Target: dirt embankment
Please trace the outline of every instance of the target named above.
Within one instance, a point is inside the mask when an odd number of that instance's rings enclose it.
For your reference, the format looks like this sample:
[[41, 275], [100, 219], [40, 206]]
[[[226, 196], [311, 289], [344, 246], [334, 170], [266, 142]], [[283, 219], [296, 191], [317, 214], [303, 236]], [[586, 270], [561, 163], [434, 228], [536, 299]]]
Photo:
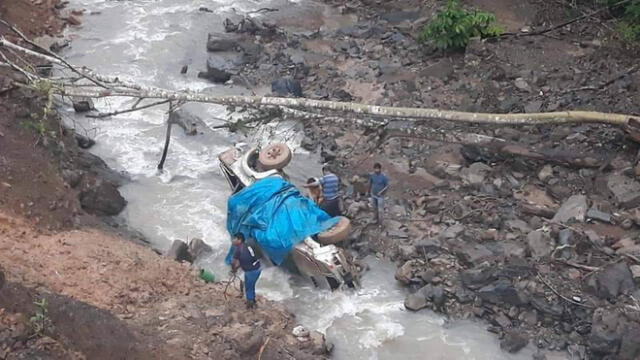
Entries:
[[[322, 334], [314, 333], [304, 337], [294, 337], [291, 332], [295, 322], [291, 314], [277, 304], [259, 299], [258, 310], [246, 311], [240, 292], [232, 285], [224, 295], [225, 283], [207, 284], [200, 280], [191, 267], [158, 255], [149, 248], [130, 241], [105, 226], [96, 216], [115, 215], [126, 205], [116, 188], [127, 178], [108, 169], [102, 161], [82, 149], [92, 145], [90, 140], [64, 127], [54, 112], [44, 117], [45, 99], [38, 93], [11, 85], [11, 78], [17, 75], [3, 69], [0, 78], [0, 239], [0, 359], [28, 359], [37, 358], [60, 359], [237, 359], [241, 358], [288, 359], [325, 358], [327, 351]], [[0, 1], [0, 18], [14, 25], [29, 37], [48, 35], [43, 44], [65, 43], [55, 38], [66, 23], [77, 24], [77, 14], [63, 9], [59, 1], [19, 1]], [[33, 302], [47, 299], [46, 317], [32, 318], [40, 310]], [[20, 42], [9, 30], [0, 26], [0, 33]], [[38, 324], [47, 324], [44, 330], [37, 332]]]
[[[575, 359], [635, 359], [639, 357], [640, 301], [640, 180], [639, 147], [619, 128], [594, 124], [555, 126], [509, 126], [495, 127], [428, 121], [367, 129], [318, 121], [306, 122], [304, 148], [319, 151], [325, 160], [335, 165], [349, 189], [344, 205], [357, 227], [349, 247], [361, 255], [373, 253], [398, 261], [397, 279], [413, 291], [405, 303], [409, 310], [431, 308], [455, 318], [478, 318], [490, 324], [489, 330], [498, 334], [506, 351], [517, 352], [528, 343], [540, 348], [537, 358], [571, 355]], [[441, 4], [422, 1], [330, 1], [349, 22], [337, 25], [318, 14], [310, 28], [304, 28], [303, 17], [291, 17], [287, 9], [261, 20], [233, 19], [226, 26], [236, 44], [227, 48], [245, 55], [240, 78], [230, 74], [224, 80], [262, 84], [278, 79], [271, 90], [276, 93], [319, 99], [353, 101], [382, 105], [409, 106], [496, 113], [583, 110], [640, 114], [636, 56], [611, 38], [612, 19], [603, 14], [541, 36], [508, 37], [489, 41], [472, 41], [466, 52], [442, 53], [416, 42], [416, 34]], [[466, 1], [494, 12], [508, 31], [532, 32], [566, 21], [568, 14], [590, 9], [559, 11], [557, 3], [493, 1]], [[372, 215], [365, 200], [350, 191], [360, 189], [374, 162], [381, 162], [392, 183], [384, 227], [371, 225]], [[500, 151], [500, 147], [448, 144], [432, 140], [438, 132], [465, 132], [500, 138], [521, 148], [545, 154], [546, 161]], [[588, 157], [591, 162], [567, 166], [567, 160]], [[215, 37], [210, 40], [210, 50], [218, 51]], [[407, 137], [402, 127], [412, 128]]]

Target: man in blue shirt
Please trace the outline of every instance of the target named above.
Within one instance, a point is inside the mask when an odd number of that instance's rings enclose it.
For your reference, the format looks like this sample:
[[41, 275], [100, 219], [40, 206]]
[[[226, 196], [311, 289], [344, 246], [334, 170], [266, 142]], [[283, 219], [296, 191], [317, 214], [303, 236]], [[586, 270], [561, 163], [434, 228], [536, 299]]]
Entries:
[[375, 214], [377, 224], [380, 224], [382, 220], [382, 216], [384, 209], [384, 195], [387, 190], [389, 186], [388, 178], [381, 171], [381, 163], [375, 163], [373, 169], [374, 167], [374, 171], [369, 177], [369, 190], [368, 192], [371, 197], [372, 206], [373, 206]]
[[339, 188], [340, 184], [340, 180], [337, 175], [334, 174], [326, 164], [323, 168], [323, 175], [318, 182], [302, 185], [306, 188], [313, 186], [321, 185], [322, 189], [322, 201], [320, 206], [330, 217], [341, 216], [340, 205]]
[[256, 306], [255, 297], [255, 286], [261, 273], [261, 266], [260, 261], [256, 255], [254, 249], [249, 245], [245, 243], [244, 235], [238, 233], [234, 238], [232, 242], [235, 247], [233, 256], [232, 271], [234, 275], [239, 267], [244, 271], [245, 294], [247, 302], [247, 308], [251, 309]]

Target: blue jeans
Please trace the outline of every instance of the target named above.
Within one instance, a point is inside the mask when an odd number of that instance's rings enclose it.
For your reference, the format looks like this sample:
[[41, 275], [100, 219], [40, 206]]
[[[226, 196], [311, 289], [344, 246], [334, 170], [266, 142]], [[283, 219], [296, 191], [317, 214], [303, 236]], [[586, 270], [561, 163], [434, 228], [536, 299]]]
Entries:
[[245, 294], [247, 301], [251, 301], [255, 300], [255, 286], [259, 277], [261, 273], [261, 267], [255, 270], [245, 271], [244, 275], [245, 285]]
[[371, 195], [371, 203], [374, 209], [375, 214], [376, 222], [380, 223], [382, 220], [382, 215], [384, 211], [384, 197], [380, 196]]

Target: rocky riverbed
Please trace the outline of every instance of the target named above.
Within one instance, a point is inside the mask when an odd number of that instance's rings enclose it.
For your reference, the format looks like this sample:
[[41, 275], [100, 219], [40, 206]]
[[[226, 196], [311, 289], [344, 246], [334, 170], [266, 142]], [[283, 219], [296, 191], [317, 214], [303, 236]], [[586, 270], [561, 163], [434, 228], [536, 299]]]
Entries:
[[[391, 126], [374, 129], [321, 121], [306, 124], [304, 148], [321, 152], [324, 160], [337, 166], [348, 191], [344, 208], [358, 226], [349, 247], [363, 256], [371, 253], [397, 261], [396, 279], [413, 290], [404, 305], [415, 312], [427, 307], [455, 318], [479, 318], [487, 322], [488, 330], [497, 334], [505, 351], [517, 352], [529, 343], [539, 348], [536, 358], [611, 359], [634, 359], [640, 356], [640, 292], [636, 286], [640, 280], [640, 170], [638, 144], [630, 140], [620, 128], [595, 124], [556, 126], [500, 126], [457, 125], [434, 121], [404, 124], [415, 129], [402, 136]], [[634, 57], [610, 36], [607, 16], [579, 22], [544, 36], [526, 35], [566, 20], [556, 9], [537, 2], [472, 1], [468, 2], [494, 12], [506, 29], [524, 35], [472, 42], [464, 53], [442, 53], [416, 42], [416, 33], [439, 5], [434, 2], [332, 1], [345, 16], [351, 16], [353, 23], [335, 28], [318, 23], [316, 30], [297, 28], [274, 13], [262, 17], [230, 19], [225, 24], [226, 34], [211, 34], [207, 46], [212, 58], [202, 76], [261, 88], [271, 83], [274, 94], [385, 105], [426, 107], [495, 113], [560, 111], [574, 109], [637, 114], [639, 100], [637, 67]], [[373, 226], [367, 202], [358, 195], [374, 162], [381, 162], [392, 183], [384, 226]], [[421, 129], [434, 129], [441, 132], [467, 132], [505, 139], [521, 148], [546, 154], [538, 159], [500, 151], [494, 146], [443, 144]], [[239, 60], [224, 78], [215, 78], [220, 51], [231, 52]]]
[[[374, 128], [322, 120], [305, 123], [304, 149], [319, 152], [325, 161], [335, 165], [346, 187], [345, 210], [357, 226], [347, 248], [362, 257], [372, 254], [397, 262], [396, 279], [412, 291], [404, 305], [413, 312], [428, 308], [456, 319], [479, 318], [499, 337], [504, 351], [517, 352], [529, 343], [539, 348], [536, 358], [591, 358], [636, 359], [640, 354], [637, 338], [640, 334], [640, 294], [637, 287], [640, 274], [639, 147], [619, 128], [594, 124], [558, 126], [494, 127], [427, 121]], [[274, 2], [273, 7], [247, 17], [230, 17], [223, 25], [225, 32], [212, 33], [202, 47], [210, 56], [206, 64], [192, 64], [180, 69], [215, 83], [245, 86], [255, 93], [400, 106], [426, 107], [495, 113], [553, 111], [576, 109], [638, 114], [639, 97], [637, 68], [633, 55], [609, 37], [609, 18], [597, 16], [539, 37], [524, 35], [566, 20], [556, 6], [530, 1], [521, 2], [478, 0], [467, 3], [494, 12], [505, 29], [522, 35], [484, 41], [474, 40], [464, 53], [442, 53], [416, 42], [416, 33], [441, 4], [428, 1], [354, 1], [329, 1], [341, 14], [330, 19], [320, 16], [319, 7], [289, 7], [287, 2]], [[94, 169], [67, 165], [78, 161], [63, 162], [63, 185], [77, 190], [70, 198], [76, 212], [91, 211], [87, 204], [105, 204], [93, 213], [119, 212], [111, 206], [121, 200], [115, 192], [90, 185]], [[373, 162], [381, 162], [392, 183], [384, 226], [374, 226], [366, 200], [358, 194]], [[451, 144], [434, 141], [434, 133], [471, 133], [500, 138], [544, 157], [526, 156], [492, 146]], [[30, 208], [46, 202], [13, 199], [12, 213], [45, 219]], [[183, 123], [188, 133], [202, 123], [192, 119]], [[221, 349], [193, 349], [203, 357]], [[243, 350], [227, 343], [230, 357]], [[99, 201], [108, 192], [114, 200]], [[21, 181], [6, 182], [14, 189]], [[323, 345], [309, 351], [324, 352]], [[207, 14], [207, 8], [192, 9]]]

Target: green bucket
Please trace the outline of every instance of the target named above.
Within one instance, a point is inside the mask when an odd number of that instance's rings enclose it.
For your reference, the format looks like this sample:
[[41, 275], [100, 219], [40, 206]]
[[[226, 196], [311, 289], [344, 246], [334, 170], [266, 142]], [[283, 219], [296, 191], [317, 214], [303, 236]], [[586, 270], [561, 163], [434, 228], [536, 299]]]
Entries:
[[199, 276], [199, 277], [207, 283], [210, 283], [215, 282], [215, 275], [209, 271], [205, 269], [200, 269]]

